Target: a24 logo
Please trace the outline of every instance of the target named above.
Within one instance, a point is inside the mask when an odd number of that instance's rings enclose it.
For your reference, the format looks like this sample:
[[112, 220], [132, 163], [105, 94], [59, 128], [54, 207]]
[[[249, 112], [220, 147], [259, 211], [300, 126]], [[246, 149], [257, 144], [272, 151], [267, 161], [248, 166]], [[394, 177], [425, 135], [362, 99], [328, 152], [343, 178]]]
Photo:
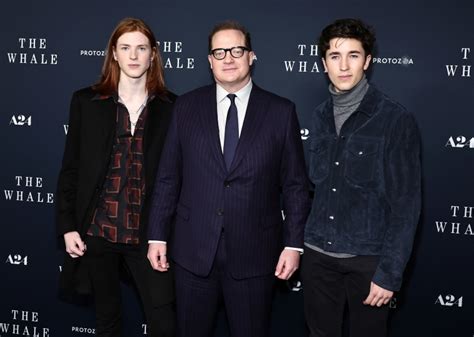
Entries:
[[20, 265], [22, 264], [26, 266], [27, 264], [28, 266], [28, 256], [22, 256], [19, 254], [10, 254], [7, 258], [6, 263], [14, 265]]
[[464, 147], [470, 148], [474, 148], [474, 137], [470, 138], [470, 139], [464, 136], [458, 136], [456, 137], [450, 137], [445, 145], [446, 147], [459, 148], [466, 148]]
[[457, 306], [458, 307], [462, 307], [463, 305], [463, 297], [456, 298], [454, 295], [450, 294], [446, 295], [440, 295], [438, 296], [436, 302], [435, 300], [435, 304], [438, 304], [442, 306], [451, 307]]
[[22, 126], [24, 125], [31, 126], [32, 120], [32, 116], [19, 115], [17, 116], [13, 115], [11, 119], [10, 120], [10, 125], [12, 124], [18, 126]]

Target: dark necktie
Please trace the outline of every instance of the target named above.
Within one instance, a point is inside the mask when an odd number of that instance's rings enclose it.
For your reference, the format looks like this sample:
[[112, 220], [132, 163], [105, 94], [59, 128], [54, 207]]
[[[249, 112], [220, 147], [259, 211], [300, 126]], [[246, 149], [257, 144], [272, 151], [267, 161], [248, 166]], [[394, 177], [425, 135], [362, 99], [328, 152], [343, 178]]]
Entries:
[[239, 139], [238, 122], [237, 108], [235, 104], [236, 94], [229, 94], [226, 96], [230, 99], [231, 103], [229, 108], [226, 121], [224, 141], [224, 157], [227, 169], [229, 170], [232, 162]]

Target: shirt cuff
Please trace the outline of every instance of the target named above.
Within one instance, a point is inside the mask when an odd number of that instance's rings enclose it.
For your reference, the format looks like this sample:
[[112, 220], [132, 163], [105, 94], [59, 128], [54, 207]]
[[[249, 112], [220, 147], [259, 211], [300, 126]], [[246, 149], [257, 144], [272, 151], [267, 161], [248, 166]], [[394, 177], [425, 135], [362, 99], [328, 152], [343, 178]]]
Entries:
[[304, 253], [304, 249], [303, 248], [289, 247], [284, 247], [284, 249], [293, 250], [300, 252], [300, 256], [301, 255]]
[[154, 240], [148, 240], [149, 245], [151, 243], [160, 243], [164, 244], [168, 243], [166, 241]]

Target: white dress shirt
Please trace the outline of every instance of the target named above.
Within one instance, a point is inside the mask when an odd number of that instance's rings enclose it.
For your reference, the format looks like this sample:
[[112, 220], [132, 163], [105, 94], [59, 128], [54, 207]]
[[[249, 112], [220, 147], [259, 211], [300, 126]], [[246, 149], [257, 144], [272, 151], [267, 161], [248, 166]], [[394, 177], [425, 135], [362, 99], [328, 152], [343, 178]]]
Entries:
[[[230, 93], [218, 84], [216, 84], [216, 91], [217, 113], [219, 133], [220, 142], [222, 151], [223, 151], [224, 146], [225, 128], [228, 111], [231, 103], [230, 99], [226, 96]], [[253, 85], [250, 79], [249, 82], [242, 88], [238, 92], [232, 93], [236, 95], [235, 102], [236, 108], [237, 106], [239, 137], [240, 137], [241, 132], [245, 117], [250, 95]]]

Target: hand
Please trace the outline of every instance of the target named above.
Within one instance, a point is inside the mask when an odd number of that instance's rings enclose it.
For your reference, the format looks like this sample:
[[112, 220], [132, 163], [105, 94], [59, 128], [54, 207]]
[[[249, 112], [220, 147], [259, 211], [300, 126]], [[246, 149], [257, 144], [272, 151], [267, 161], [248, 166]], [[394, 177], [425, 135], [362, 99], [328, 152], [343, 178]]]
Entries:
[[66, 251], [72, 258], [76, 258], [84, 255], [84, 254], [87, 249], [87, 248], [85, 244], [82, 240], [78, 232], [77, 231], [73, 231], [64, 234], [64, 239], [65, 243]]
[[166, 272], [169, 268], [169, 264], [167, 261], [166, 251], [167, 253], [167, 247], [165, 243], [149, 243], [148, 252], [147, 257], [153, 269], [162, 272]]
[[363, 304], [367, 305], [380, 307], [383, 305], [387, 304], [393, 296], [393, 291], [387, 290], [377, 285], [373, 282], [371, 282], [370, 291], [369, 295], [368, 296], [363, 302]]
[[288, 280], [292, 275], [299, 267], [300, 253], [299, 251], [288, 249], [284, 249], [281, 254], [278, 261], [275, 272], [275, 276], [283, 280]]

